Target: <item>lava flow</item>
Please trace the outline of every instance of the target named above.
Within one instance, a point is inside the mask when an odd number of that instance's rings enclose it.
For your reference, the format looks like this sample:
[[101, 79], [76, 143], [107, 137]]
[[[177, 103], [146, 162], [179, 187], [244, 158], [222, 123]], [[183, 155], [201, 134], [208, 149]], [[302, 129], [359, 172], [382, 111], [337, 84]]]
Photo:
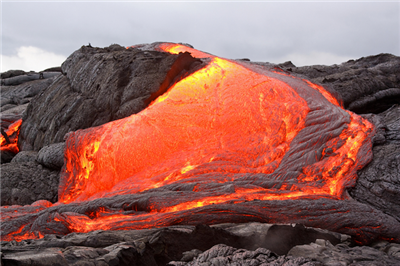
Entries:
[[[271, 174], [278, 169], [282, 160], [291, 147], [291, 142], [305, 126], [310, 110], [306, 100], [298, 93], [307, 94], [301, 89], [295, 89], [271, 74], [258, 73], [234, 62], [199, 52], [194, 53], [199, 57], [212, 57], [208, 65], [173, 85], [168, 92], [160, 96], [146, 109], [138, 114], [94, 128], [78, 131], [70, 134], [67, 140], [66, 162], [59, 193], [59, 200], [64, 203], [90, 200], [103, 197], [140, 192], [178, 182], [183, 183], [196, 181], [200, 183], [208, 182], [221, 183], [236, 180], [239, 174]], [[292, 184], [290, 189], [271, 190], [261, 187], [219, 197], [217, 202], [223, 202], [233, 198], [270, 199], [281, 199], [312, 195], [341, 197], [344, 187], [348, 186], [355, 178], [355, 170], [359, 167], [356, 161], [357, 153], [373, 125], [353, 114], [341, 110], [343, 114], [339, 114], [340, 132], [336, 139], [327, 139], [314, 148], [321, 149], [321, 144], [327, 144], [319, 154], [325, 158], [316, 159], [313, 164], [303, 165], [298, 175], [298, 182]], [[325, 106], [334, 105], [339, 108], [338, 102], [321, 87], [307, 81], [295, 80], [304, 87], [312, 89], [305, 98], [315, 98], [317, 94]], [[185, 46], [162, 44], [159, 48], [177, 53], [184, 51]], [[198, 178], [208, 173], [213, 173], [212, 177]], [[328, 120], [329, 114], [325, 114], [321, 119]], [[324, 184], [315, 186], [315, 181]], [[197, 202], [189, 205], [198, 206]], [[187, 48], [190, 52], [195, 49]]]
[[[174, 84], [140, 113], [96, 127], [69, 133], [66, 142], [65, 161], [60, 180], [59, 203], [50, 208], [72, 204], [85, 206], [89, 204], [97, 206], [101, 200], [133, 195], [121, 210], [113, 203], [109, 203], [112, 209], [100, 207], [94, 212], [87, 211], [73, 214], [67, 211], [50, 219], [67, 227], [67, 232], [85, 232], [101, 229], [117, 230], [146, 228], [165, 225], [174, 214], [200, 207], [230, 203], [241, 203], [253, 200], [281, 200], [323, 197], [337, 200], [344, 199], [345, 189], [354, 185], [357, 171], [371, 160], [371, 137], [374, 131], [372, 124], [360, 117], [342, 108], [337, 100], [322, 87], [305, 80], [249, 63], [222, 59], [179, 44], [163, 43], [153, 49], [174, 53], [187, 52], [207, 63], [204, 67], [188, 75]], [[6, 239], [19, 239], [23, 236], [33, 237], [31, 231], [18, 229], [8, 235]], [[157, 199], [166, 193], [173, 196]]]

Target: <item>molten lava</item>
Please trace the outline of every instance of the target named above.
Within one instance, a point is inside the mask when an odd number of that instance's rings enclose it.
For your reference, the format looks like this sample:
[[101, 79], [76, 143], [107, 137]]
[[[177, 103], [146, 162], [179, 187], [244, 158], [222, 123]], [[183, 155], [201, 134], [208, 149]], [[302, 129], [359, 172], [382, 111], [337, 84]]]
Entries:
[[22, 119], [20, 119], [9, 125], [8, 129], [4, 131], [0, 137], [0, 149], [3, 151], [9, 151], [15, 154], [19, 152], [19, 149], [17, 145], [19, 132], [20, 131], [20, 127], [22, 123]]
[[[135, 193], [186, 179], [197, 168], [201, 168], [203, 172], [246, 173], [272, 173], [277, 167], [295, 135], [302, 129], [308, 110], [307, 104], [293, 89], [283, 82], [250, 71], [241, 66], [219, 58], [214, 58], [206, 67], [175, 84], [166, 94], [159, 97], [145, 110], [126, 119], [115, 121], [94, 129], [72, 133], [68, 138], [67, 145], [76, 149], [68, 149], [66, 169], [68, 188], [59, 196], [62, 202], [80, 201], [125, 193]], [[228, 181], [225, 177], [219, 181], [217, 176], [213, 181], [223, 182]], [[237, 77], [246, 77], [244, 81]], [[88, 131], [90, 136], [86, 137]]]
[[[65, 212], [47, 219], [67, 227], [70, 232], [85, 232], [101, 229], [137, 229], [166, 225], [173, 215], [196, 208], [216, 204], [232, 204], [255, 200], [280, 200], [322, 197], [344, 200], [344, 190], [354, 185], [357, 171], [371, 159], [371, 137], [374, 128], [368, 121], [342, 108], [337, 99], [322, 87], [305, 80], [248, 63], [223, 59], [179, 44], [163, 43], [154, 48], [172, 53], [188, 52], [206, 63], [204, 67], [178, 81], [140, 113], [96, 127], [69, 133], [66, 143], [65, 161], [60, 180], [59, 202], [50, 208], [72, 204], [83, 204], [125, 195], [137, 195], [137, 202], [125, 210], [100, 208], [92, 212], [78, 213]], [[19, 239], [23, 236], [32, 237], [32, 229], [18, 229], [8, 234], [5, 239]], [[160, 201], [156, 199], [160, 192], [172, 193], [176, 196]], [[140, 196], [149, 194], [144, 205], [140, 202]], [[12, 219], [12, 215], [8, 214], [7, 219]]]
[[[71, 133], [67, 140], [66, 163], [59, 196], [60, 201], [66, 203], [124, 194], [136, 193], [178, 182], [223, 182], [234, 181], [237, 174], [272, 174], [279, 166], [282, 159], [290, 148], [291, 142], [304, 127], [310, 110], [305, 99], [299, 96], [297, 91], [284, 82], [270, 75], [260, 74], [234, 62], [216, 57], [197, 51], [194, 55], [212, 58], [208, 65], [173, 85], [168, 92], [158, 98], [146, 109], [138, 114], [94, 128]], [[349, 119], [348, 128], [343, 130], [338, 138], [330, 140], [331, 144], [324, 148], [323, 157], [329, 149], [330, 155], [309, 165], [304, 165], [296, 183], [289, 189], [271, 190], [261, 187], [254, 189], [241, 189], [237, 192], [214, 199], [171, 207], [173, 211], [236, 199], [281, 199], [312, 195], [341, 197], [343, 190], [355, 177], [357, 153], [368, 133], [372, 129], [372, 125], [348, 111]], [[322, 86], [298, 80], [314, 90], [318, 92], [326, 105], [334, 104], [339, 107], [338, 102]], [[175, 53], [195, 50], [182, 45], [162, 44], [160, 48]], [[197, 176], [212, 172], [214, 177], [203, 179]], [[324, 185], [315, 187], [315, 181]]]

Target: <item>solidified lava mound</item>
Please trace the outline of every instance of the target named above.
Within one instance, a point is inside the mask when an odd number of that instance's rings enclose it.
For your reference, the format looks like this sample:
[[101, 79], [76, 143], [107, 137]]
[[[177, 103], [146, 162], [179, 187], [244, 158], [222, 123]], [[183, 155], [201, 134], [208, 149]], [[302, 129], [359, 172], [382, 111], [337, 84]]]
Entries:
[[299, 223], [352, 235], [358, 242], [367, 243], [378, 238], [400, 242], [400, 224], [396, 219], [350, 198], [345, 190], [355, 185], [358, 171], [372, 159], [372, 138], [375, 133], [374, 125], [342, 107], [339, 100], [321, 86], [299, 77], [292, 76], [277, 68], [220, 58], [198, 51], [186, 46], [167, 43], [156, 43], [151, 45], [138, 45], [128, 49], [162, 53], [180, 54], [176, 69], [145, 102], [150, 106], [136, 114], [97, 126], [71, 132], [66, 136], [65, 161], [60, 177], [59, 202], [53, 205], [43, 201], [25, 207], [11, 206], [2, 208], [2, 240], [40, 238], [47, 234], [67, 234], [71, 232], [88, 232], [101, 229], [106, 230], [140, 229], [180, 224], [243, 222]]

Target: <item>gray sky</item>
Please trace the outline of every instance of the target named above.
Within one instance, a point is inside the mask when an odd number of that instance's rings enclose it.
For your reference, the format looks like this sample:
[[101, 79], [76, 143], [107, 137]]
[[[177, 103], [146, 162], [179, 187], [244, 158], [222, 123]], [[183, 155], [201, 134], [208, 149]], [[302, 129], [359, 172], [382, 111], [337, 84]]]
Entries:
[[19, 69], [39, 71], [52, 66], [59, 66], [72, 52], [89, 43], [93, 46], [102, 47], [115, 43], [125, 46], [158, 41], [179, 42], [189, 43], [197, 49], [230, 59], [247, 58], [256, 61], [279, 63], [290, 60], [297, 66], [317, 64], [338, 64], [348, 60], [381, 53], [391, 53], [400, 56], [400, 1], [352, 1], [331, 2], [325, 1], [245, 1], [238, 2], [228, 1], [94, 1], [3, 1], [1, 3], [1, 46], [2, 72], [11, 69]]

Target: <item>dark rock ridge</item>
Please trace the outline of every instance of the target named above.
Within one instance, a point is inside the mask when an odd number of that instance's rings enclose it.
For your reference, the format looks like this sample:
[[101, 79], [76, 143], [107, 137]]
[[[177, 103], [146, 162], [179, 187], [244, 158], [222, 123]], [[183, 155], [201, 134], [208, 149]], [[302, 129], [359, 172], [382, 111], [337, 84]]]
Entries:
[[300, 67], [296, 67], [289, 62], [279, 65], [285, 70], [291, 73], [302, 74], [312, 81], [326, 86], [330, 86], [340, 94], [346, 108], [359, 114], [366, 113], [380, 113], [391, 107], [392, 105], [400, 102], [400, 58], [390, 54], [380, 54], [378, 55], [365, 57], [355, 60], [350, 60], [342, 64], [329, 66], [317, 65]]
[[235, 248], [221, 244], [214, 246], [210, 249], [202, 253], [197, 254], [191, 261], [187, 261], [185, 256], [179, 261], [173, 261], [166, 265], [175, 266], [191, 266], [214, 265], [250, 265], [254, 266], [275, 265], [301, 265], [305, 266], [340, 265], [348, 265], [352, 266], [361, 265], [397, 265], [399, 262], [399, 254], [400, 246], [395, 244], [380, 243], [374, 247], [350, 247], [345, 244], [332, 245], [329, 241], [319, 239], [314, 243], [303, 245], [299, 245], [292, 248], [286, 256], [279, 256], [267, 249], [263, 248], [258, 248], [253, 251]]
[[[68, 215], [74, 214], [84, 218], [100, 208], [145, 214], [155, 209], [161, 209], [174, 193], [183, 200], [191, 195], [193, 184], [166, 187], [152, 190], [143, 195], [125, 195], [78, 205], [48, 207], [50, 203], [43, 200], [24, 208], [30, 213], [11, 224], [3, 222], [7, 213], [21, 210], [21, 206], [12, 206], [2, 209], [1, 234], [5, 235], [22, 224], [29, 224], [22, 230], [47, 225], [51, 217], [62, 217], [60, 222], [49, 225], [50, 230], [41, 232], [47, 235], [43, 239], [5, 242], [1, 243], [2, 265], [92, 265], [131, 265], [133, 261], [138, 265], [213, 265], [297, 265], [400, 265], [400, 247], [396, 244], [377, 240], [379, 238], [400, 243], [400, 107], [396, 104], [400, 103], [400, 58], [389, 54], [382, 54], [349, 61], [339, 65], [296, 67], [289, 62], [278, 65], [249, 62], [245, 63], [273, 66], [277, 70], [295, 74], [326, 86], [340, 95], [346, 108], [361, 114], [376, 125], [377, 133], [374, 138], [373, 161], [358, 172], [359, 177], [347, 200], [316, 199], [279, 201], [255, 201], [204, 207], [178, 213], [180, 218], [163, 214], [154, 215], [157, 226], [171, 226], [164, 229], [92, 232], [85, 234], [71, 233], [67, 226]], [[103, 49], [84, 46], [72, 54], [62, 66], [39, 73], [28, 73], [21, 71], [9, 71], [1, 74], [1, 127], [6, 128], [13, 122], [23, 117], [19, 146], [22, 151], [15, 156], [2, 154], [1, 177], [1, 205], [26, 205], [41, 199], [56, 203], [60, 169], [63, 165], [64, 135], [69, 132], [103, 124], [141, 111], [153, 100], [167, 90], [170, 84], [200, 67], [202, 63], [188, 54], [172, 55], [167, 53], [113, 45]], [[353, 242], [370, 244], [370, 246], [355, 247], [313, 234], [297, 227], [296, 239], [307, 239], [301, 243], [285, 237], [287, 227], [280, 227], [274, 239], [270, 225], [245, 224], [231, 227], [224, 225], [213, 227], [174, 226], [178, 224], [217, 224], [225, 221], [282, 223], [284, 216], [287, 223], [297, 223], [316, 228], [323, 224], [325, 229], [352, 236]], [[273, 244], [267, 244], [261, 239], [273, 239]], [[250, 230], [248, 234], [239, 230]], [[276, 241], [281, 240], [283, 248]], [[221, 194], [223, 189], [216, 188]]]
[[370, 120], [375, 122], [380, 132], [381, 136], [377, 144], [373, 148], [373, 152], [374, 156], [372, 161], [366, 167], [359, 171], [356, 186], [350, 192], [351, 196], [358, 201], [366, 203], [394, 217], [400, 221], [400, 105], [394, 105], [389, 109], [375, 116], [369, 116]]

